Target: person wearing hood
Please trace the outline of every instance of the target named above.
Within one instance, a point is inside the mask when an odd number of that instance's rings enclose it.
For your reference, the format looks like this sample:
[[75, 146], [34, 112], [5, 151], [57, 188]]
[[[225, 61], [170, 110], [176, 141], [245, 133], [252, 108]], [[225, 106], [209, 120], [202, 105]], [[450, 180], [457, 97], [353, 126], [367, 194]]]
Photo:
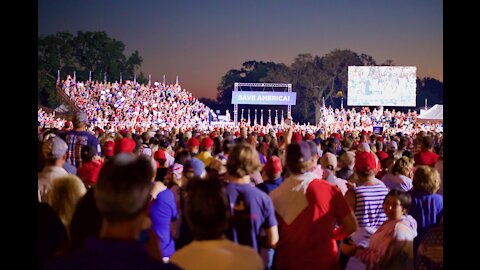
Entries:
[[384, 211], [388, 219], [378, 229], [371, 237], [368, 248], [356, 245], [352, 242], [342, 244], [341, 251], [345, 254], [356, 257], [367, 265], [367, 269], [414, 269], [413, 252], [413, 240], [417, 235], [417, 222], [413, 217], [407, 214], [411, 204], [412, 199], [409, 193], [405, 191], [396, 189], [390, 191], [385, 198], [383, 205]]

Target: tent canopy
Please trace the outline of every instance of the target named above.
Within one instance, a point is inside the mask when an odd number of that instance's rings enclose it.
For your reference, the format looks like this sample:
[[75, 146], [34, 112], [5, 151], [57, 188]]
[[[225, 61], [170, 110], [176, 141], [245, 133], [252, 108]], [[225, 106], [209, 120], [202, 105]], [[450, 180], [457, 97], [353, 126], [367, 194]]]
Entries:
[[422, 122], [439, 123], [443, 123], [443, 105], [442, 105], [437, 104], [432, 107], [426, 111], [422, 113], [417, 117], [417, 121]]

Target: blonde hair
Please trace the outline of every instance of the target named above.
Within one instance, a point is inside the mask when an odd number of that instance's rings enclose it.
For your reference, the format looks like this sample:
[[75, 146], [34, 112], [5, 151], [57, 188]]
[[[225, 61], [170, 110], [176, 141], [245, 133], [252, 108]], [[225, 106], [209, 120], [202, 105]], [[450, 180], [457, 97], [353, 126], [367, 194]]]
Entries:
[[413, 166], [413, 162], [408, 157], [404, 156], [403, 157], [397, 160], [396, 160], [391, 169], [391, 173], [394, 174], [398, 173], [399, 174], [407, 176], [410, 172]]
[[439, 190], [441, 181], [439, 173], [435, 168], [429, 166], [421, 165], [416, 167], [415, 172], [413, 178], [413, 189], [416, 190], [425, 191], [430, 194], [434, 194]]
[[234, 146], [229, 153], [227, 163], [226, 165], [228, 174], [234, 177], [242, 177], [250, 174], [261, 169], [262, 167], [261, 162], [260, 164], [259, 156], [256, 150], [252, 145], [245, 143], [239, 143]]
[[55, 211], [61, 220], [64, 225], [68, 228], [72, 219], [75, 208], [79, 200], [85, 195], [87, 191], [85, 186], [80, 178], [74, 175], [70, 174], [65, 176], [55, 179], [52, 184], [51, 188], [48, 193], [47, 201], [52, 207]]

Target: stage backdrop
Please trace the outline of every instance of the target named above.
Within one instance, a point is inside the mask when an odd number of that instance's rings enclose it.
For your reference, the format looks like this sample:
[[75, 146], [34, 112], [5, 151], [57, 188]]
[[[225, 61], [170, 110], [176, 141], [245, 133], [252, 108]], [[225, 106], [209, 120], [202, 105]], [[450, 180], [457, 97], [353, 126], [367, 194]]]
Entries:
[[267, 105], [296, 105], [296, 92], [282, 92], [260, 91], [232, 91], [232, 104], [243, 104], [260, 105], [258, 104]]
[[391, 106], [412, 107], [416, 107], [416, 67], [412, 66], [348, 66], [348, 85], [347, 106]]

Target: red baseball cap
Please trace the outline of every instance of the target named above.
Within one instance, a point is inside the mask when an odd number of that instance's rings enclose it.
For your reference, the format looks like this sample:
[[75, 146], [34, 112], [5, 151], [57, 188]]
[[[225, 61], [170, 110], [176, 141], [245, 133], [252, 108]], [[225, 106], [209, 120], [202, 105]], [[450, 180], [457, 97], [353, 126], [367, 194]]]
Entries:
[[301, 133], [297, 132], [294, 132], [292, 135], [291, 142], [293, 143], [297, 142], [298, 143], [302, 141], [302, 137]]
[[362, 152], [357, 152], [355, 156], [355, 171], [359, 172], [363, 174], [368, 174], [371, 172], [375, 172], [377, 168], [377, 161], [373, 153], [369, 151], [360, 151]]
[[102, 152], [105, 157], [110, 157], [114, 156], [114, 152], [115, 142], [113, 141], [106, 141], [103, 146], [103, 148]]
[[196, 137], [192, 137], [192, 138], [188, 140], [188, 146], [191, 147], [199, 146], [200, 144], [200, 143]]
[[210, 137], [207, 137], [203, 138], [200, 146], [202, 147], [200, 148], [205, 148], [212, 147], [214, 143], [214, 142]]
[[271, 156], [267, 161], [264, 166], [263, 169], [266, 174], [270, 177], [271, 177], [275, 174], [283, 172], [282, 171], [282, 164], [280, 158], [276, 156]]
[[161, 161], [165, 161], [166, 159], [166, 155], [165, 151], [164, 151], [160, 149], [161, 150], [157, 150], [154, 154], [154, 158], [155, 160], [160, 162]]
[[123, 138], [119, 140], [115, 143], [114, 151], [115, 153], [116, 154], [124, 152], [129, 153], [133, 153], [133, 151], [135, 148], [136, 144], [134, 140], [132, 139], [127, 138]]

